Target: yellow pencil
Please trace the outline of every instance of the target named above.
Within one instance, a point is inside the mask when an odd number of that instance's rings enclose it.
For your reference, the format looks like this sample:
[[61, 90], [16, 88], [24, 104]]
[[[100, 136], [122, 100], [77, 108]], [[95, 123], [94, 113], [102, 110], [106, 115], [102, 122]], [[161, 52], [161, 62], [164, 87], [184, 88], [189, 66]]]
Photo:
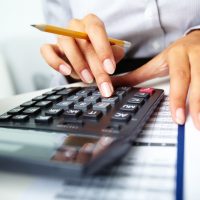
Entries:
[[[87, 34], [83, 32], [80, 32], [72, 30], [59, 27], [51, 25], [44, 24], [41, 24], [37, 25], [30, 25], [40, 30], [41, 31], [52, 33], [59, 35], [69, 36], [75, 38], [84, 39], [89, 41], [89, 38]], [[126, 41], [122, 40], [120, 40], [112, 38], [108, 38], [109, 42], [113, 45], [117, 45], [128, 48], [131, 46], [131, 42]]]

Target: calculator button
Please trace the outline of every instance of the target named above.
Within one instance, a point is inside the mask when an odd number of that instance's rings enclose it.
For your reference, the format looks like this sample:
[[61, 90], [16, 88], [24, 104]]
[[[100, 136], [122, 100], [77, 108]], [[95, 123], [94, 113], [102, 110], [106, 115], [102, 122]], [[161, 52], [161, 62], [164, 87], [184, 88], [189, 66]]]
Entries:
[[38, 96], [32, 99], [34, 101], [39, 101], [43, 100], [48, 96], [44, 95], [40, 95], [42, 96]]
[[92, 93], [92, 91], [86, 89], [82, 90], [81, 90], [75, 94], [78, 96], [86, 97], [91, 95]]
[[22, 112], [25, 114], [32, 115], [37, 114], [42, 111], [41, 110], [41, 109], [37, 107], [32, 107], [28, 108]]
[[9, 114], [17, 114], [21, 113], [24, 109], [25, 108], [18, 107], [16, 108], [15, 108], [7, 112]]
[[78, 88], [65, 88], [64, 90], [57, 92], [58, 95], [67, 96], [69, 96], [78, 90], [80, 89]]
[[147, 93], [142, 92], [138, 92], [134, 94], [134, 97], [138, 97], [146, 99], [147, 99], [151, 96]]
[[71, 101], [63, 101], [58, 103], [54, 106], [59, 107], [65, 109], [69, 109], [70, 108], [75, 104]]
[[59, 108], [52, 108], [48, 110], [45, 112], [45, 115], [54, 116], [58, 116], [62, 114], [64, 110]]
[[151, 88], [142, 88], [138, 91], [142, 93], [147, 93], [151, 95], [155, 92], [155, 89]]
[[114, 92], [114, 95], [118, 96], [120, 99], [124, 99], [122, 98], [125, 97], [126, 93], [125, 91], [119, 91], [121, 90]]
[[92, 96], [96, 96], [100, 97], [101, 95], [100, 91], [98, 89], [96, 92], [95, 90], [92, 94]]
[[119, 109], [122, 111], [131, 112], [132, 113], [136, 113], [138, 109], [138, 106], [133, 104], [125, 104]]
[[12, 116], [13, 115], [4, 114], [0, 116], [0, 122], [5, 122], [9, 121]]
[[92, 91], [93, 92], [97, 90], [99, 88], [96, 86], [89, 86], [91, 87], [86, 87], [86, 88], [88, 91]]
[[98, 110], [106, 112], [111, 108], [111, 104], [106, 102], [99, 102], [93, 105], [93, 110]]
[[48, 107], [52, 105], [52, 102], [50, 101], [41, 101], [35, 104], [35, 106], [39, 107], [44, 108]]
[[56, 91], [49, 91], [43, 94], [41, 95], [45, 95], [48, 96], [56, 94]]
[[57, 92], [65, 89], [65, 87], [57, 87], [59, 88], [55, 88], [51, 91], [56, 91]]
[[83, 114], [83, 117], [86, 119], [95, 119], [96, 120], [101, 118], [102, 116], [102, 112], [100, 111], [94, 110], [90, 110], [92, 111], [88, 111]]
[[47, 100], [52, 101], [59, 101], [63, 98], [62, 97], [61, 95], [50, 95], [52, 96], [48, 96], [47, 99]]
[[80, 96], [73, 95], [69, 97], [65, 100], [75, 102], [79, 102], [83, 100], [83, 98], [84, 97]]
[[98, 96], [89, 96], [85, 98], [84, 101], [86, 102], [90, 102], [94, 104], [95, 103], [99, 102], [100, 101], [100, 97]]
[[119, 101], [119, 97], [118, 96], [114, 96], [112, 97], [106, 98], [102, 98], [102, 102], [106, 102], [112, 104], [110, 105], [114, 105]]
[[29, 117], [28, 115], [16, 115], [12, 117], [12, 121], [17, 122], [24, 122], [28, 121]]
[[142, 104], [143, 106], [144, 100], [143, 98], [133, 97], [131, 98], [127, 101], [127, 102], [131, 104], [136, 104], [141, 106]]
[[72, 117], [76, 118], [80, 116], [82, 113], [82, 111], [80, 110], [74, 109], [70, 109], [68, 110], [67, 110], [62, 114], [66, 117]]
[[20, 105], [22, 107], [30, 107], [35, 105], [37, 103], [34, 101], [30, 101], [26, 102]]
[[121, 91], [130, 92], [132, 89], [132, 87], [129, 87], [124, 86], [116, 88], [116, 91]]
[[50, 116], [43, 116], [41, 115], [35, 118], [35, 123], [49, 123], [53, 121], [53, 118]]
[[92, 104], [88, 102], [79, 102], [74, 105], [74, 109], [79, 109], [83, 111], [87, 111], [88, 109], [92, 107]]
[[120, 112], [116, 112], [112, 118], [113, 121], [128, 122], [130, 120], [131, 116], [129, 113]]

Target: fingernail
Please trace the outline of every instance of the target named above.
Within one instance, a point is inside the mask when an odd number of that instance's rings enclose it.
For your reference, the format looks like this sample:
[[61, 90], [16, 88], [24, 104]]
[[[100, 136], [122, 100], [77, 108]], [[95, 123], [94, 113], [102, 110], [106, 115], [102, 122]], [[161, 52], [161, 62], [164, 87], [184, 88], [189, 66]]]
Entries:
[[112, 61], [110, 60], [112, 59], [105, 59], [103, 63], [104, 69], [108, 74], [113, 74], [115, 70], [115, 67]]
[[104, 83], [101, 83], [100, 87], [101, 93], [102, 93], [104, 97], [110, 97], [111, 96], [113, 92], [113, 88], [111, 84], [107, 82], [102, 82]]
[[178, 108], [176, 111], [176, 122], [181, 125], [183, 125], [185, 121], [185, 116], [183, 108]]
[[90, 83], [94, 82], [93, 81], [93, 78], [89, 71], [86, 69], [85, 69], [81, 71], [81, 75], [85, 81], [85, 82]]
[[65, 64], [61, 64], [59, 67], [59, 72], [64, 75], [66, 75], [66, 76], [71, 74], [71, 67], [70, 66]]

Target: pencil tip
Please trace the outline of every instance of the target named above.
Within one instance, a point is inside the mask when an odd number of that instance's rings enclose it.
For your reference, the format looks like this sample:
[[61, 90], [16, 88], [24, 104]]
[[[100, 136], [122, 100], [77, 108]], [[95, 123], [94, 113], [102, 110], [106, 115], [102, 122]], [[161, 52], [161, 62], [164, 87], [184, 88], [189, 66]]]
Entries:
[[30, 26], [35, 27], [37, 26], [33, 24]]

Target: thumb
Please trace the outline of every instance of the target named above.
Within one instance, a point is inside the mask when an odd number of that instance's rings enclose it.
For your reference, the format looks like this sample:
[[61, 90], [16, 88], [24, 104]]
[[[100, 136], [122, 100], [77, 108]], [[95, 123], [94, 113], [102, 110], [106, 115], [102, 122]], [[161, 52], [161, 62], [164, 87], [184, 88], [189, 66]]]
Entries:
[[135, 70], [130, 72], [123, 75], [115, 76], [112, 77], [112, 81], [113, 85], [117, 86], [120, 85], [135, 85], [145, 81], [159, 77], [161, 77], [165, 76], [169, 74], [168, 65], [166, 61], [165, 54], [165, 52], [162, 52], [162, 53], [158, 55], [151, 60], [150, 61], [139, 68]]

